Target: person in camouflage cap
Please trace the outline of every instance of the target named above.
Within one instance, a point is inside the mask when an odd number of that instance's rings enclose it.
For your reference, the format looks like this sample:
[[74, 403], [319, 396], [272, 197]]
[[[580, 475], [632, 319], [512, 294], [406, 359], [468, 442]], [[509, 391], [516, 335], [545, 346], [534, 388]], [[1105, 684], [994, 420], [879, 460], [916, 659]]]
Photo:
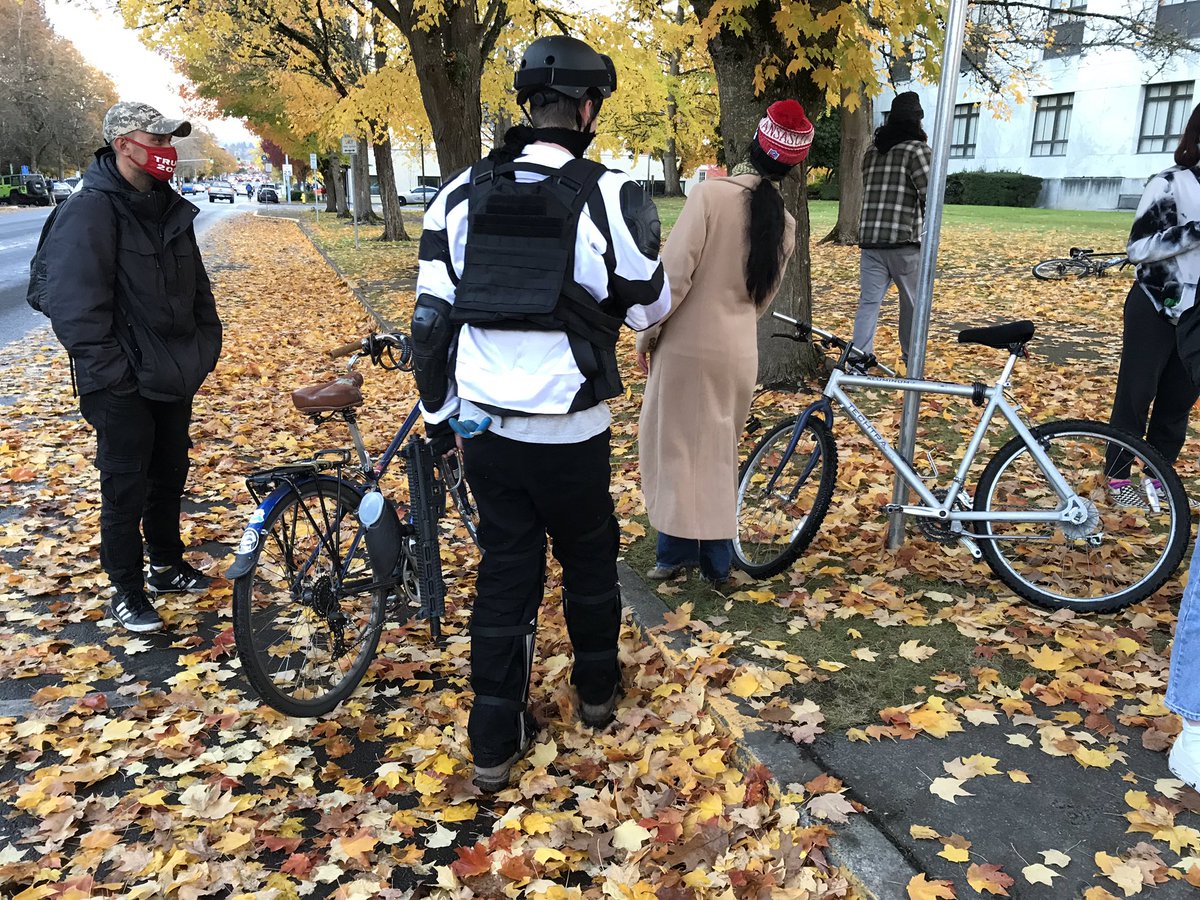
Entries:
[[156, 109], [148, 104], [124, 101], [113, 105], [106, 113], [103, 124], [103, 137], [106, 143], [111, 144], [114, 138], [137, 131], [143, 131], [150, 135], [170, 135], [176, 137], [187, 137], [193, 129], [189, 121], [181, 119], [170, 119], [164, 116]]
[[[191, 134], [187, 120], [167, 118], [148, 104], [122, 101], [108, 110], [103, 123], [103, 144], [85, 175], [82, 188], [56, 210], [41, 252], [46, 262], [44, 305], [56, 334], [71, 356], [82, 415], [96, 432], [101, 494], [100, 561], [114, 589], [109, 611], [116, 622], [135, 633], [161, 630], [164, 621], [146, 596], [146, 587], [155, 592], [206, 591], [211, 580], [184, 560], [180, 526], [181, 500], [189, 467], [190, 427], [193, 397], [216, 364], [221, 351], [222, 327], [192, 226], [199, 209], [179, 196], [169, 184], [178, 160], [172, 138]], [[144, 571], [143, 536], [149, 552], [150, 570]]]

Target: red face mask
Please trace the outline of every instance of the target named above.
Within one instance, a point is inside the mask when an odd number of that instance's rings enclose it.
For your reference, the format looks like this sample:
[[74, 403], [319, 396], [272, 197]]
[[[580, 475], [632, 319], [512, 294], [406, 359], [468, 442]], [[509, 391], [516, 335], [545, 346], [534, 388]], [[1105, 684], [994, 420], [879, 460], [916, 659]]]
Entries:
[[126, 136], [126, 140], [138, 147], [142, 148], [148, 154], [145, 162], [134, 162], [158, 181], [169, 181], [173, 176], [177, 163], [178, 158], [176, 149], [172, 146], [158, 146], [142, 144]]

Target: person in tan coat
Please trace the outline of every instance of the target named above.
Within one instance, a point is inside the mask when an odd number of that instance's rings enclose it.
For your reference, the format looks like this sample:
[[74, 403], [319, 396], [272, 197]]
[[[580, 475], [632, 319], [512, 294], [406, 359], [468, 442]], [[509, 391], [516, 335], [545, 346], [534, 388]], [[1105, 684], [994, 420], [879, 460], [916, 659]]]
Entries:
[[671, 578], [686, 566], [698, 565], [704, 578], [717, 583], [728, 578], [736, 525], [736, 480], [739, 438], [750, 407], [757, 376], [757, 322], [774, 297], [795, 244], [795, 220], [785, 211], [777, 183], [807, 156], [814, 130], [799, 103], [789, 100], [770, 105], [749, 148], [749, 162], [735, 168], [733, 177], [710, 179], [694, 187], [664, 248], [662, 258], [672, 296], [671, 312], [658, 326], [638, 334], [638, 366], [647, 376], [639, 429], [640, 470], [650, 523], [659, 532], [655, 567], [646, 574], [653, 579]]

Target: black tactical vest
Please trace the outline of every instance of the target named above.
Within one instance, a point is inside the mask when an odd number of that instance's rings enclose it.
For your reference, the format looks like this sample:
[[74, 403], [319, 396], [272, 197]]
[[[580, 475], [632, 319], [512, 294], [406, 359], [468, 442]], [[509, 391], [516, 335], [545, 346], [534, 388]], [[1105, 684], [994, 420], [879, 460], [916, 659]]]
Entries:
[[[585, 383], [573, 401], [571, 412], [589, 408], [622, 392], [614, 351], [623, 317], [611, 313], [574, 279], [575, 247], [579, 216], [607, 168], [587, 159], [572, 159], [559, 170], [530, 163], [496, 163], [485, 158], [472, 167], [468, 184], [469, 219], [463, 273], [458, 282], [450, 320], [456, 325], [469, 324], [477, 327], [564, 331]], [[518, 182], [516, 172], [532, 172], [546, 176], [535, 182]]]

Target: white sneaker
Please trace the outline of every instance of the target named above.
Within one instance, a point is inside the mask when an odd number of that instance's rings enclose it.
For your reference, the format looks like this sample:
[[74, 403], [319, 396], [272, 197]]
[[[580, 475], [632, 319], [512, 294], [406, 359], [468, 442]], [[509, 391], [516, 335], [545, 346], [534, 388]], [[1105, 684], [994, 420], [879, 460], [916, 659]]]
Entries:
[[1177, 737], [1169, 753], [1168, 766], [1172, 774], [1195, 790], [1200, 790], [1200, 725], [1188, 723], [1185, 719], [1181, 733]]

